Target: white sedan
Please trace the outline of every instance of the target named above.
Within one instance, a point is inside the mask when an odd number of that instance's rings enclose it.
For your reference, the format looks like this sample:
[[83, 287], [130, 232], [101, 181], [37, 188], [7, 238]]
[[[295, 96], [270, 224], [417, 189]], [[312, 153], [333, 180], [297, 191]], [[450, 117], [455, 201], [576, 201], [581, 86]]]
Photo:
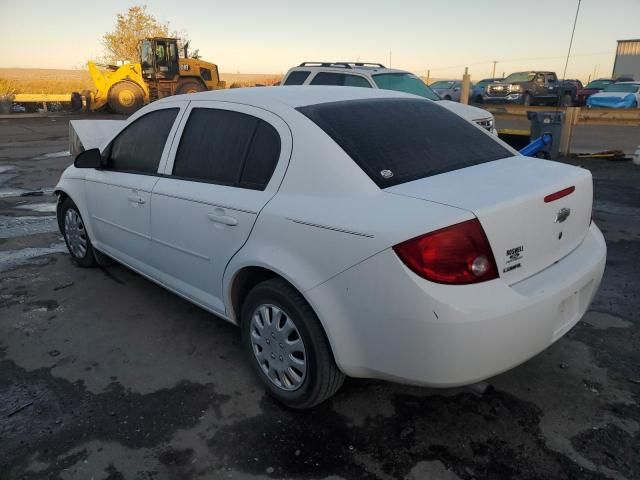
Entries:
[[288, 406], [308, 408], [335, 394], [346, 376], [387, 379], [412, 384], [446, 387], [472, 383], [512, 368], [548, 347], [576, 324], [590, 306], [604, 272], [606, 249], [602, 234], [591, 220], [592, 182], [589, 170], [522, 156], [492, 135], [431, 101], [403, 93], [374, 89], [327, 87], [249, 88], [183, 95], [154, 102], [121, 123], [99, 149], [86, 149], [63, 174], [57, 187], [59, 224], [75, 263], [90, 267], [106, 255], [239, 327], [252, 366], [271, 393]]

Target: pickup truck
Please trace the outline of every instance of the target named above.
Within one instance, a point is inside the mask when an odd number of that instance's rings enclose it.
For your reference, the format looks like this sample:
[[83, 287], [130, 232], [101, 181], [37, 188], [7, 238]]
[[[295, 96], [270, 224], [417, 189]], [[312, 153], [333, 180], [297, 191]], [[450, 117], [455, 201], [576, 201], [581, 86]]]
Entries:
[[487, 85], [486, 91], [483, 97], [484, 103], [515, 103], [527, 106], [537, 104], [571, 106], [579, 88], [577, 82], [569, 80], [565, 81], [559, 81], [555, 72], [543, 71], [514, 72], [501, 81]]

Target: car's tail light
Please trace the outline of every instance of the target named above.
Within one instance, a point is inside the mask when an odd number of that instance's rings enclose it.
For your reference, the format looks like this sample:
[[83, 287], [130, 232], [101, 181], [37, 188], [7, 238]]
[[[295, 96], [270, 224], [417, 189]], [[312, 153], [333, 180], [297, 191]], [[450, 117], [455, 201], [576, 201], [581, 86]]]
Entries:
[[394, 250], [407, 267], [417, 274], [426, 279], [434, 282], [448, 284], [470, 284], [498, 278], [498, 272], [494, 257], [485, 233], [478, 219], [473, 219], [438, 230], [409, 240], [394, 246]]

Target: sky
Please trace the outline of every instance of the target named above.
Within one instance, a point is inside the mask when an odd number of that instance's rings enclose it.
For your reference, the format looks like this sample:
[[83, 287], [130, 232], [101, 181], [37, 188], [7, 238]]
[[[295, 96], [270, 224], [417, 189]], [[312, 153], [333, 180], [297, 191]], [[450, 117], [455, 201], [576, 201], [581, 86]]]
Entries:
[[[578, 0], [535, 0], [531, 1], [479, 0], [325, 0], [316, 3], [303, 0], [180, 1], [160, 0], [135, 1], [111, 0], [95, 6], [85, 0], [0, 0], [0, 31], [4, 40], [0, 45], [0, 67], [59, 68], [84, 68], [87, 60], [98, 58], [104, 53], [100, 40], [104, 33], [114, 28], [116, 14], [126, 12], [129, 6], [146, 4], [150, 13], [163, 22], [169, 22], [172, 30], [185, 31], [204, 59], [218, 64], [222, 73], [282, 73], [303, 61], [365, 61], [378, 62], [425, 76], [429, 69], [431, 78], [461, 78], [466, 65], [473, 79], [489, 77], [496, 59], [496, 75], [530, 69], [553, 70], [562, 75]], [[573, 46], [566, 77], [583, 79], [611, 75], [617, 39], [640, 38], [640, 0], [582, 0]]]

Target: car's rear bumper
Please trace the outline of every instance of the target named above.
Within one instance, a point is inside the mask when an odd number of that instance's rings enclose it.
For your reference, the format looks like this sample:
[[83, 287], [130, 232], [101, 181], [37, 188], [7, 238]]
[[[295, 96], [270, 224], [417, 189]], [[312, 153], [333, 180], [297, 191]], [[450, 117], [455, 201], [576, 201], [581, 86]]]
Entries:
[[499, 279], [474, 285], [452, 286], [437, 284], [424, 280], [407, 269], [391, 249], [380, 253], [306, 292], [326, 329], [339, 367], [349, 376], [382, 378], [407, 383], [446, 387], [473, 383], [507, 370], [527, 360], [552, 344], [574, 326], [588, 309], [602, 278], [606, 257], [606, 247], [602, 234], [593, 224], [582, 244], [560, 261], [531, 277], [511, 286]]

